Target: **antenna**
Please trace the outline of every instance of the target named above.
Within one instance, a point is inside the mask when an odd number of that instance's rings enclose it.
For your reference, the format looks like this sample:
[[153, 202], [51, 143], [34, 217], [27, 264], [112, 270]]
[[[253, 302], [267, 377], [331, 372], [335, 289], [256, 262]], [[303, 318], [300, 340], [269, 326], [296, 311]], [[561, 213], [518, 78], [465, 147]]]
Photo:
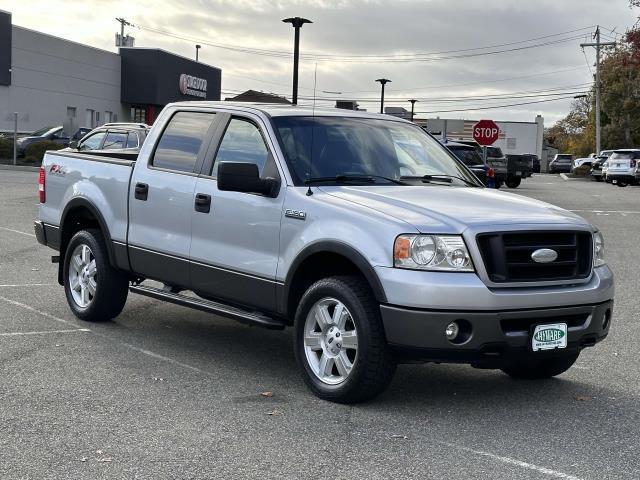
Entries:
[[[317, 76], [317, 62], [315, 63], [314, 78], [313, 100], [312, 113], [312, 121], [311, 138], [309, 172], [309, 178], [311, 175], [311, 170], [313, 158], [314, 144], [315, 113], [316, 98]], [[311, 189], [311, 184], [308, 184], [308, 189], [306, 195], [309, 196], [313, 195], [313, 191]]]

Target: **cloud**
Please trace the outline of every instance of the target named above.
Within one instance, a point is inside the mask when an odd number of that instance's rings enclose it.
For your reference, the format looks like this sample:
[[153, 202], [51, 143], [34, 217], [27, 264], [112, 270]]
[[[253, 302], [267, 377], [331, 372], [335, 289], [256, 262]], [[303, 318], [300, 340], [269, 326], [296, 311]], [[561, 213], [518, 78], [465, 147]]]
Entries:
[[[301, 53], [344, 55], [384, 55], [447, 51], [510, 43], [593, 26], [598, 23], [621, 32], [634, 23], [636, 17], [624, 0], [539, 0], [535, 2], [504, 0], [465, 1], [437, 0], [424, 1], [310, 0], [153, 0], [92, 2], [69, 0], [0, 1], [0, 8], [13, 12], [16, 24], [114, 51], [113, 37], [119, 26], [113, 17], [122, 16], [137, 25], [173, 32], [191, 40], [182, 40], [141, 28], [127, 29], [136, 39], [136, 46], [158, 47], [186, 56], [194, 56], [196, 42], [203, 44], [200, 60], [223, 69], [223, 91], [234, 92], [250, 88], [289, 95], [291, 88], [291, 59], [248, 54], [214, 47], [206, 44], [224, 44], [288, 52], [292, 51], [293, 29], [280, 21], [287, 16], [303, 16], [315, 22], [302, 28]], [[591, 76], [587, 64], [594, 61], [593, 50], [586, 50], [587, 61], [578, 44], [589, 38], [592, 28], [586, 29], [549, 38], [550, 41], [582, 37], [529, 49], [484, 56], [408, 63], [396, 63], [377, 60], [355, 63], [323, 62], [302, 58], [300, 74], [301, 96], [312, 96], [317, 67], [317, 95], [327, 97], [322, 91], [346, 92], [338, 97], [359, 99], [366, 108], [376, 110], [379, 85], [373, 81], [382, 75], [393, 80], [386, 90], [390, 103], [409, 105], [406, 99], [419, 97], [418, 111], [445, 110], [475, 106], [481, 102], [437, 102], [442, 98], [543, 90], [591, 82]], [[530, 121], [540, 112], [548, 124], [564, 116], [569, 109], [570, 99], [493, 110], [440, 113], [451, 118], [488, 118]], [[513, 100], [484, 102], [497, 105], [519, 102]]]

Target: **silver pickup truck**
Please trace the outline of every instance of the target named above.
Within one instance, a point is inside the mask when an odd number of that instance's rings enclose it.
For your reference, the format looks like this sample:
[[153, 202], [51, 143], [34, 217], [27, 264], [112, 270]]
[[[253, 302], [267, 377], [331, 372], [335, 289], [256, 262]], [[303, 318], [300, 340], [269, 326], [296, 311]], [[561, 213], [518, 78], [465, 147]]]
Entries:
[[569, 370], [584, 347], [593, 346], [608, 335], [613, 309], [614, 279], [605, 261], [603, 239], [597, 229], [577, 215], [545, 203], [485, 188], [467, 167], [419, 127], [395, 117], [340, 110], [208, 102], [171, 104], [162, 111], [135, 161], [74, 152], [47, 152], [39, 175], [40, 207], [35, 229], [38, 241], [59, 251], [59, 279], [73, 314], [86, 321], [106, 321], [119, 315], [130, 292], [235, 319], [249, 324], [278, 330], [293, 325], [296, 356], [305, 382], [320, 398], [343, 403], [363, 401], [381, 392], [389, 383], [399, 361], [464, 362], [480, 368], [497, 368], [516, 378], [547, 378]]

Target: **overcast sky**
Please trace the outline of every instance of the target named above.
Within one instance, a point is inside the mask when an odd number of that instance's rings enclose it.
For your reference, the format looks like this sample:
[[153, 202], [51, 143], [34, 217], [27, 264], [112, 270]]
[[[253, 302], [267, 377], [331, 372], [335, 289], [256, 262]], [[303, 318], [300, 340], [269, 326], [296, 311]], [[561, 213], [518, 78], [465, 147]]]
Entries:
[[[360, 106], [376, 112], [379, 108], [379, 85], [373, 81], [384, 76], [392, 80], [386, 89], [387, 105], [410, 106], [406, 99], [417, 98], [418, 117], [430, 117], [532, 121], [538, 113], [544, 116], [546, 126], [567, 114], [571, 99], [475, 111], [472, 107], [505, 105], [568, 97], [584, 89], [591, 80], [595, 53], [591, 47], [582, 51], [578, 44], [590, 40], [596, 24], [603, 25], [603, 42], [633, 26], [638, 12], [628, 9], [628, 0], [433, 0], [429, 1], [305, 0], [129, 0], [125, 1], [27, 0], [0, 0], [0, 9], [12, 12], [15, 24], [115, 52], [114, 33], [120, 29], [114, 17], [123, 17], [138, 27], [125, 30], [136, 38], [136, 46], [160, 48], [194, 58], [196, 41], [202, 44], [200, 61], [222, 68], [223, 97], [249, 88], [291, 96], [293, 29], [280, 21], [287, 16], [303, 16], [315, 22], [302, 28], [301, 53], [315, 56], [302, 58], [300, 74], [300, 103], [311, 103], [317, 64], [317, 97], [360, 100]], [[236, 46], [260, 50], [259, 54], [237, 51]], [[170, 32], [183, 39], [150, 30]], [[318, 100], [319, 105], [331, 101]]]

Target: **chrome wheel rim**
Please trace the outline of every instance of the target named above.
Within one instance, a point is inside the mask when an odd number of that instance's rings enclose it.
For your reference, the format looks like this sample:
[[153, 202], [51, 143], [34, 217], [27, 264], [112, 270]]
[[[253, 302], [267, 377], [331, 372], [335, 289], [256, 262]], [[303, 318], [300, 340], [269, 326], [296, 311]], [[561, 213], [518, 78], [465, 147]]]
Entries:
[[304, 349], [307, 363], [314, 375], [325, 384], [336, 385], [344, 382], [350, 375], [357, 360], [358, 341], [356, 327], [352, 316], [346, 306], [335, 298], [326, 297], [316, 302], [309, 311], [304, 326]]
[[70, 291], [74, 301], [79, 307], [84, 308], [88, 307], [91, 303], [96, 294], [97, 288], [97, 271], [95, 258], [89, 246], [82, 244], [76, 247], [71, 255], [68, 276]]

